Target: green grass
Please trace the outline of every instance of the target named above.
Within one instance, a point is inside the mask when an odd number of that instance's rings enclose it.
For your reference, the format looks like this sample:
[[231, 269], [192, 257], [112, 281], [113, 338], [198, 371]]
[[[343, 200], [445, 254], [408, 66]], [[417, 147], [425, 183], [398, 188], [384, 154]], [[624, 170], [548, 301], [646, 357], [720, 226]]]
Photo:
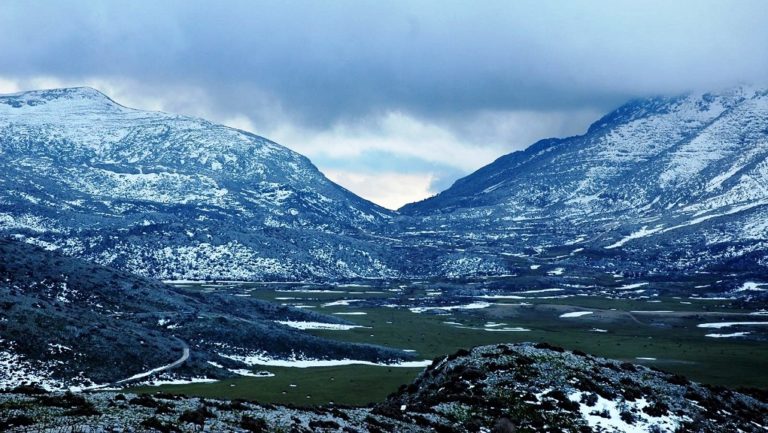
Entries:
[[198, 396], [208, 398], [253, 400], [278, 404], [314, 405], [331, 403], [350, 405], [365, 405], [372, 402], [383, 401], [387, 395], [397, 390], [400, 384], [409, 383], [418, 375], [421, 369], [351, 365], [349, 366], [308, 368], [304, 369], [276, 367], [261, 368], [257, 370], [273, 372], [276, 376], [259, 378], [246, 377], [220, 381], [215, 383], [206, 383], [134, 388], [133, 392], [154, 392], [160, 390], [174, 393]]
[[[660, 303], [650, 303], [645, 300], [619, 300], [594, 297], [575, 297], [560, 299], [528, 299], [529, 306], [501, 305], [479, 310], [468, 310], [447, 315], [417, 314], [408, 310], [382, 307], [362, 308], [355, 305], [323, 308], [321, 304], [338, 299], [388, 297], [393, 294], [334, 293], [288, 293], [259, 288], [252, 293], [256, 297], [273, 301], [275, 297], [295, 297], [300, 299], [288, 301], [317, 307], [314, 311], [329, 314], [338, 312], [361, 311], [368, 314], [359, 316], [336, 316], [371, 328], [358, 328], [347, 331], [308, 331], [320, 336], [351, 342], [377, 344], [396, 348], [416, 350], [417, 359], [429, 359], [478, 345], [529, 341], [544, 342], [605, 357], [642, 363], [687, 376], [697, 381], [733, 387], [746, 386], [768, 388], [768, 369], [764, 368], [768, 353], [768, 345], [764, 341], [706, 338], [703, 334], [715, 331], [696, 328], [697, 323], [719, 320], [716, 314], [731, 315], [742, 312], [728, 302], [695, 300], [663, 298]], [[365, 366], [342, 366], [323, 368], [254, 368], [275, 373], [273, 378], [240, 378], [214, 383], [142, 388], [138, 391], [165, 391], [216, 398], [240, 398], [265, 402], [310, 405], [332, 402], [357, 405], [380, 401], [403, 384], [410, 383], [420, 369]], [[506, 323], [510, 327], [526, 327], [530, 332], [489, 332], [482, 328], [487, 321]], [[668, 310], [701, 314], [682, 317], [662, 314], [650, 315], [626, 313], [644, 310]], [[594, 315], [568, 319], [558, 318], [562, 312], [581, 309], [596, 310]], [[467, 329], [448, 325], [446, 321], [459, 322]], [[408, 296], [422, 296], [424, 290], [413, 290]], [[653, 357], [657, 361], [639, 361], [637, 357]], [[593, 328], [607, 329], [607, 333], [591, 332]], [[378, 289], [343, 289], [352, 292]]]

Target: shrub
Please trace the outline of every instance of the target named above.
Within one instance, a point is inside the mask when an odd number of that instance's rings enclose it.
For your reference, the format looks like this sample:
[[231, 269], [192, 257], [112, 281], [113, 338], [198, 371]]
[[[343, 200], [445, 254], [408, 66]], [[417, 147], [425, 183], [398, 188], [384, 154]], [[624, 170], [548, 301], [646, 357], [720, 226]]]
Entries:
[[202, 426], [204, 425], [206, 420], [212, 418], [216, 417], [207, 407], [200, 405], [197, 409], [193, 410], [188, 410], [182, 413], [182, 414], [179, 418], [179, 422], [186, 422]]
[[550, 344], [545, 342], [541, 342], [534, 345], [535, 349], [546, 349], [560, 353], [566, 352], [564, 351], [566, 350], [561, 347], [554, 346]]
[[148, 429], [153, 429], [158, 431], [162, 433], [179, 433], [182, 431], [177, 427], [169, 423], [165, 423], [154, 417], [145, 419], [140, 425]]
[[11, 393], [19, 394], [34, 395], [47, 394], [48, 392], [43, 388], [35, 384], [29, 385], [20, 385], [12, 389]]
[[150, 408], [157, 408], [161, 404], [151, 396], [146, 394], [141, 394], [135, 397], [128, 401], [132, 405], [136, 405], [145, 407]]
[[73, 408], [63, 414], [66, 416], [96, 416], [100, 415], [100, 413], [91, 402], [86, 401], [86, 402]]
[[24, 427], [33, 425], [36, 422], [31, 417], [24, 415], [17, 415], [11, 417], [0, 423], [0, 431], [1, 431], [18, 427]]
[[268, 431], [268, 427], [267, 423], [264, 419], [260, 418], [256, 418], [245, 415], [243, 415], [240, 422], [240, 427], [252, 433], [262, 433]]

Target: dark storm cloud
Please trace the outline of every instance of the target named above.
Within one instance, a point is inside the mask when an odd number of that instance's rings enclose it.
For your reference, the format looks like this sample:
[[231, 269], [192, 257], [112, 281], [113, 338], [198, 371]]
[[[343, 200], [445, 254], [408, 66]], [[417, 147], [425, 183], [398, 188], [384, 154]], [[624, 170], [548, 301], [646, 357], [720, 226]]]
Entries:
[[205, 89], [216, 109], [249, 114], [258, 120], [264, 117], [264, 104], [278, 106], [283, 114], [308, 127], [323, 127], [334, 122], [398, 109], [425, 118], [453, 119], [484, 110], [554, 110], [610, 107], [630, 97], [728, 85], [738, 82], [765, 82], [768, 65], [768, 7], [763, 1], [616, 2], [449, 2], [300, 1], [270, 2], [133, 1], [129, 2], [59, 1], [4, 1], [0, 6], [0, 76], [48, 75], [72, 80], [91, 76], [127, 78], [154, 87], [183, 84]]
[[68, 1], [0, 0], [0, 92], [75, 85], [93, 85], [128, 106], [195, 115], [262, 134], [310, 157], [328, 176], [365, 197], [392, 208], [434, 194], [458, 178], [508, 152], [528, 146], [542, 137], [579, 134], [603, 113], [630, 98], [698, 90], [715, 90], [740, 83], [767, 84], [768, 72], [768, 3], [762, 0], [617, 1], [367, 1], [196, 1], [192, 0]]

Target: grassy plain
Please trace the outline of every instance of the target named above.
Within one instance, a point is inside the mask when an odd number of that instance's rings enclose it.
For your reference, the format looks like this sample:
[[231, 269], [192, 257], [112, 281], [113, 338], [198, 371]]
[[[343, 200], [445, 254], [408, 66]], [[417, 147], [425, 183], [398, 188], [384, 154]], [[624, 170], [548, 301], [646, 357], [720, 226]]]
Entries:
[[[765, 367], [768, 356], [768, 344], [759, 329], [752, 330], [757, 338], [711, 338], [704, 335], [713, 332], [732, 333], [731, 327], [719, 330], [696, 328], [697, 324], [722, 320], [743, 321], [757, 319], [729, 301], [665, 297], [651, 299], [613, 299], [595, 296], [558, 296], [558, 292], [526, 294], [523, 299], [494, 299], [488, 308], [462, 310], [413, 312], [406, 308], [395, 308], [390, 304], [410, 298], [423, 299], [432, 289], [427, 286], [405, 294], [364, 287], [346, 287], [338, 293], [328, 292], [277, 291], [267, 286], [243, 286], [232, 290], [247, 289], [252, 296], [271, 301], [307, 306], [325, 314], [357, 312], [366, 314], [337, 316], [366, 327], [347, 330], [306, 331], [325, 337], [352, 342], [378, 344], [412, 351], [416, 359], [430, 359], [477, 345], [531, 341], [544, 342], [601, 356], [640, 363], [687, 376], [696, 381], [733, 387], [743, 386], [768, 388], [768, 371]], [[138, 391], [151, 392], [159, 390], [213, 398], [238, 398], [263, 402], [311, 405], [328, 403], [360, 405], [379, 401], [402, 385], [410, 382], [421, 370], [412, 368], [352, 365], [336, 367], [294, 368], [254, 367], [254, 371], [269, 371], [276, 376], [260, 378], [243, 377], [212, 383], [137, 388]], [[588, 315], [568, 318], [559, 317], [565, 312], [590, 311]], [[343, 299], [363, 299], [346, 305], [322, 306]]]

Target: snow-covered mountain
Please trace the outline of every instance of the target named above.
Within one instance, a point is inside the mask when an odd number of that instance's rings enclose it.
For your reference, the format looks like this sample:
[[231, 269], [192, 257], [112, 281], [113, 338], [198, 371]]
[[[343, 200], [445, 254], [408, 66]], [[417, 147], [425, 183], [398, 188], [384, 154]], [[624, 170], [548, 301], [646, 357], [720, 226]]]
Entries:
[[69, 88], [0, 95], [0, 232], [100, 263], [159, 278], [278, 279], [369, 277], [384, 277], [394, 274], [381, 260], [381, 248], [368, 241], [368, 232], [391, 218], [392, 213], [355, 195], [325, 178], [307, 158], [262, 137], [196, 118], [125, 108], [92, 88]]
[[507, 275], [543, 260], [585, 269], [639, 272], [766, 270], [768, 258], [768, 90], [740, 86], [729, 91], [633, 101], [604, 116], [582, 136], [543, 140], [522, 151], [509, 154], [459, 181], [435, 197], [403, 207], [398, 214], [376, 206], [328, 180], [306, 158], [264, 138], [196, 118], [125, 108], [92, 88], [77, 88], [27, 92], [0, 97], [0, 233], [88, 260], [156, 278], [278, 280]]
[[731, 270], [743, 268], [765, 269], [768, 264], [768, 90], [740, 87], [722, 92], [638, 100], [626, 104], [594, 123], [583, 136], [542, 140], [527, 149], [501, 157], [493, 163], [456, 182], [452, 187], [432, 198], [403, 207], [399, 212], [414, 217], [409, 223], [414, 239], [457, 245], [471, 238], [473, 247], [513, 255], [562, 255], [565, 261], [597, 264], [604, 261], [642, 269], [715, 269], [724, 265]]

